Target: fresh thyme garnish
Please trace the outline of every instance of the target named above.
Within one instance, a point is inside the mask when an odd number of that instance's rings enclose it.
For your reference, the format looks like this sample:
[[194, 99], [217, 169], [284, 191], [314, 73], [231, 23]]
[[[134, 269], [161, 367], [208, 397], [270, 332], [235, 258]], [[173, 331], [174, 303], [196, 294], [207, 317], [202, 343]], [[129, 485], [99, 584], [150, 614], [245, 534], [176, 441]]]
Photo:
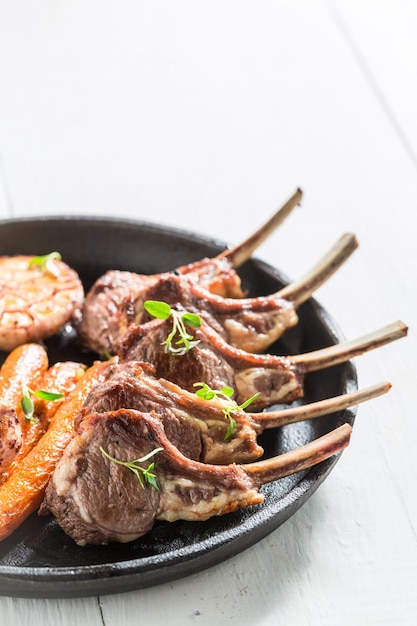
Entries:
[[226, 419], [229, 419], [229, 425], [224, 440], [227, 441], [231, 436], [236, 425], [236, 421], [232, 414], [239, 410], [243, 410], [249, 406], [260, 394], [256, 393], [240, 405], [233, 401], [232, 397], [234, 394], [234, 389], [225, 385], [219, 390], [210, 388], [205, 382], [198, 382], [193, 385], [195, 387], [200, 387], [196, 393], [197, 396], [206, 400], [211, 400], [217, 397], [229, 403], [223, 407], [222, 411]]
[[142, 488], [145, 489], [147, 483], [148, 484], [157, 491], [159, 491], [159, 487], [157, 483], [156, 476], [152, 471], [154, 469], [155, 463], [153, 462], [149, 464], [147, 468], [142, 467], [139, 463], [142, 463], [148, 460], [157, 453], [163, 449], [162, 447], [156, 448], [143, 457], [130, 461], [122, 461], [110, 455], [101, 447], [100, 448], [101, 453], [111, 461], [115, 463], [128, 468], [136, 475]]
[[[163, 343], [165, 353], [182, 356], [186, 354], [200, 342], [194, 339], [193, 335], [189, 334], [186, 329], [185, 324], [193, 328], [197, 328], [201, 326], [201, 318], [195, 314], [187, 312], [179, 312], [174, 309], [168, 304], [164, 302], [151, 300], [144, 301], [144, 307], [149, 314], [158, 319], [167, 320], [171, 315], [173, 322], [172, 329]], [[177, 335], [179, 338], [173, 344], [174, 339]]]
[[39, 399], [47, 401], [54, 401], [62, 398], [64, 394], [60, 393], [51, 392], [41, 389], [37, 390], [33, 390], [26, 386], [24, 386], [21, 400], [20, 405], [27, 420], [35, 423], [37, 421], [34, 415], [35, 406], [31, 396], [34, 396]]
[[52, 252], [45, 255], [37, 256], [30, 260], [28, 264], [29, 268], [33, 267], [37, 267], [42, 270], [50, 274], [55, 277], [59, 277], [59, 270], [55, 264], [54, 265], [54, 260], [61, 260], [62, 258], [60, 252]]

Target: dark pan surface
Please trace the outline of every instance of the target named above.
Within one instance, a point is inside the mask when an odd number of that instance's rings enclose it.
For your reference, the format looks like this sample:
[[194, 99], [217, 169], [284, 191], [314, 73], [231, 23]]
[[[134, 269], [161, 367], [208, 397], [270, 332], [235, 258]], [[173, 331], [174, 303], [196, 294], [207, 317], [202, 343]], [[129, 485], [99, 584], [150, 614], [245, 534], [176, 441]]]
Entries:
[[[180, 522], [157, 522], [149, 535], [132, 543], [86, 548], [77, 547], [61, 530], [51, 517], [32, 516], [9, 538], [0, 544], [0, 594], [18, 597], [77, 597], [122, 592], [146, 587], [186, 576], [216, 564], [240, 552], [257, 542], [284, 522], [307, 500], [328, 475], [337, 460], [336, 456], [307, 471], [264, 486], [265, 501], [262, 505], [200, 523]], [[213, 256], [224, 249], [224, 244], [192, 233], [141, 222], [103, 218], [65, 217], [42, 217], [34, 219], [19, 219], [0, 222], [0, 255], [25, 254], [39, 255], [58, 250], [66, 262], [78, 271], [87, 289], [107, 269], [124, 269], [146, 274], [166, 271], [207, 256]], [[300, 323], [270, 349], [277, 354], [303, 353], [342, 341], [343, 337], [335, 322], [315, 300], [311, 299], [299, 309]], [[345, 422], [353, 424], [355, 411], [351, 409], [308, 422], [268, 431], [259, 439], [266, 451], [266, 456], [273, 456], [308, 442]], [[304, 403], [355, 390], [357, 386], [355, 370], [351, 362], [307, 376]], [[240, 274], [251, 295], [259, 295], [275, 291], [287, 281], [277, 270], [258, 260], [250, 260], [241, 269]], [[82, 352], [70, 334], [49, 340], [48, 348], [51, 361], [77, 358], [85, 362], [94, 356]]]

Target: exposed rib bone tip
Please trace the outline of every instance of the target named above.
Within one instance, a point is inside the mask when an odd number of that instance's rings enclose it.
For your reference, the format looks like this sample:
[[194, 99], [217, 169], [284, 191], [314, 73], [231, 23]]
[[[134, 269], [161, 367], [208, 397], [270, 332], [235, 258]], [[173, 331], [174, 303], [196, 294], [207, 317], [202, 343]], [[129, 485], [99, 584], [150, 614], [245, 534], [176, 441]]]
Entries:
[[323, 257], [301, 278], [279, 290], [276, 295], [280, 297], [294, 302], [295, 306], [298, 306], [307, 300], [324, 283], [339, 269], [358, 247], [358, 242], [356, 236], [352, 233], [344, 233]]
[[400, 319], [397, 323], [398, 327], [402, 330], [399, 332], [402, 332], [404, 337], [405, 336], [408, 335], [408, 325], [407, 325], [403, 322]]
[[390, 382], [381, 382], [370, 387], [363, 389], [303, 405], [275, 411], [267, 411], [259, 414], [251, 413], [252, 419], [264, 428], [269, 429], [316, 418], [349, 408], [378, 397], [389, 392], [392, 386]]
[[318, 370], [345, 362], [353, 358], [397, 340], [407, 335], [408, 329], [407, 325], [400, 321], [395, 322], [350, 342], [337, 344], [305, 354], [292, 356], [293, 362], [298, 363], [303, 367], [305, 372]]
[[245, 465], [245, 471], [250, 475], [257, 478], [262, 484], [273, 481], [309, 468], [321, 462], [334, 455], [339, 453], [349, 445], [352, 429], [350, 424], [346, 423], [339, 427], [317, 439], [310, 442], [303, 446], [272, 458]]
[[298, 189], [281, 208], [255, 232], [239, 244], [219, 254], [217, 258], [227, 258], [234, 268], [236, 268], [243, 264], [251, 255], [277, 227], [281, 225], [299, 203], [301, 199], [302, 193], [300, 189]]

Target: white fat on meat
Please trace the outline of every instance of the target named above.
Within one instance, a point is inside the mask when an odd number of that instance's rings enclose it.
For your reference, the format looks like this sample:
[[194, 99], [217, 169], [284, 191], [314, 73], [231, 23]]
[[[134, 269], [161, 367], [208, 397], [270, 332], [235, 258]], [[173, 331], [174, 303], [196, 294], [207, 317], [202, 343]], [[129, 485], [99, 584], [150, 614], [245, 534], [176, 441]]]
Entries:
[[[238, 317], [229, 317], [224, 320], [223, 324], [228, 336], [228, 343], [248, 352], [258, 353], [272, 345], [286, 330], [295, 326], [298, 322], [298, 317], [293, 307], [285, 308], [281, 308], [274, 311], [273, 309], [268, 315], [268, 324], [265, 323], [266, 317], [265, 312], [257, 313], [249, 310], [243, 313]], [[257, 317], [262, 320], [262, 324], [257, 323]]]
[[255, 488], [248, 488], [246, 492], [239, 489], [229, 489], [225, 491], [220, 490], [217, 485], [210, 485], [205, 481], [192, 480], [176, 476], [164, 476], [160, 477], [161, 493], [160, 508], [157, 519], [172, 522], [179, 520], [194, 521], [202, 521], [252, 505], [261, 503], [265, 497]]
[[[274, 377], [274, 370], [263, 367], [249, 368], [240, 372], [235, 375], [235, 388], [239, 396], [249, 398], [260, 391], [264, 402], [264, 406], [276, 404], [283, 401], [299, 388], [299, 383], [296, 377], [292, 375], [286, 382], [278, 371]], [[274, 384], [276, 378], [278, 384]]]

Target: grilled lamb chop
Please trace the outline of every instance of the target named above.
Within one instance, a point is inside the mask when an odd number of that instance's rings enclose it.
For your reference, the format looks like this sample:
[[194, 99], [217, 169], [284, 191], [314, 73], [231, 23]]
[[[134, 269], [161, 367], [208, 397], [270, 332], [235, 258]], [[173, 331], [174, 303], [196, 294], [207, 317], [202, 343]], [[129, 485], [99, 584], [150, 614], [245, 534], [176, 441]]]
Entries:
[[153, 364], [156, 377], [166, 379], [189, 391], [195, 390], [194, 383], [205, 382], [210, 388], [219, 390], [224, 386], [234, 388], [236, 403], [241, 404], [255, 394], [259, 394], [250, 406], [257, 410], [279, 403], [290, 403], [302, 397], [304, 378], [307, 373], [323, 369], [346, 361], [365, 352], [407, 335], [407, 328], [402, 322], [398, 322], [357, 340], [344, 344], [339, 344], [305, 354], [290, 356], [280, 356], [265, 354], [251, 354], [231, 346], [207, 324], [203, 323], [194, 333], [194, 339], [199, 343], [183, 356], [168, 354], [163, 345], [170, 330], [170, 320], [153, 320], [148, 323], [130, 327], [119, 346], [119, 356], [122, 361], [143, 361]]
[[[263, 449], [257, 442], [257, 438], [263, 430], [318, 417], [344, 409], [376, 397], [389, 391], [391, 385], [385, 382], [370, 388], [306, 405], [262, 413], [247, 413], [231, 401], [225, 402], [218, 398], [206, 400], [164, 379], [156, 379], [152, 374], [152, 369], [144, 363], [129, 362], [112, 366], [107, 380], [93, 389], [88, 396], [76, 421], [78, 426], [90, 413], [105, 413], [122, 409], [133, 409], [143, 412], [155, 411], [162, 421], [167, 437], [185, 457], [203, 462], [219, 464], [244, 463], [258, 459], [263, 455]], [[235, 407], [232, 414], [234, 425], [230, 433], [230, 421], [223, 410], [231, 405]]]
[[[303, 447], [268, 460], [242, 466], [237, 465], [221, 466], [204, 464], [185, 458], [167, 438], [161, 421], [156, 415], [129, 410], [120, 410], [104, 414], [93, 414], [83, 421], [81, 433], [72, 440], [57, 465], [46, 491], [45, 506], [54, 514], [63, 530], [80, 545], [128, 542], [137, 539], [150, 531], [156, 520], [174, 521], [178, 520], [201, 521], [261, 503], [264, 498], [259, 489], [263, 484], [306, 469], [339, 452], [348, 445], [352, 427], [347, 424]], [[146, 473], [151, 471], [145, 458], [153, 453], [155, 488], [142, 477], [142, 486], [136, 475], [120, 462], [136, 462]]]
[[332, 248], [303, 278], [269, 296], [249, 298], [223, 297], [211, 292], [205, 285], [190, 279], [190, 275], [169, 273], [146, 278], [129, 272], [110, 272], [97, 281], [87, 296], [79, 329], [82, 341], [90, 348], [101, 354], [114, 352], [119, 339], [131, 325], [145, 322], [150, 319], [144, 308], [145, 300], [160, 300], [172, 305], [179, 304], [186, 310], [200, 315], [221, 334], [232, 345], [250, 352], [259, 352], [267, 348], [282, 335], [285, 330], [294, 326], [299, 321], [295, 310], [341, 266], [357, 247], [357, 240], [353, 234], [345, 234]]
[[241, 266], [267, 238], [288, 217], [295, 207], [301, 203], [302, 191], [298, 189], [288, 200], [271, 218], [250, 236], [234, 247], [226, 250], [213, 258], [208, 258], [177, 268], [176, 273], [187, 277], [193, 283], [202, 285], [212, 293], [225, 297], [243, 297], [244, 294], [241, 289], [240, 279], [234, 270]]
[[184, 419], [184, 410], [178, 409], [174, 402], [165, 392], [164, 386], [152, 376], [153, 368], [149, 364], [132, 362], [133, 363], [110, 365], [106, 380], [94, 387], [87, 397], [81, 410], [75, 420], [75, 428], [79, 428], [85, 418], [92, 413], [105, 413], [123, 408], [132, 408], [146, 412], [157, 410], [168, 438], [187, 457], [193, 459], [200, 459], [202, 455], [202, 444], [201, 429], [197, 419]]
[[[120, 333], [120, 310], [145, 293], [163, 276], [170, 276], [171, 272], [155, 275], [142, 275], [127, 271], [110, 270], [97, 280], [87, 295], [78, 327], [79, 334], [84, 344], [99, 354], [111, 353]], [[233, 248], [225, 251], [213, 258], [206, 258], [178, 268], [174, 271], [175, 275], [183, 276], [186, 281], [204, 286], [208, 292], [224, 297], [241, 298], [245, 295], [242, 290], [240, 278], [235, 269], [245, 262], [253, 252], [286, 218], [300, 202], [303, 193], [298, 189], [288, 201], [260, 228], [245, 240]]]

